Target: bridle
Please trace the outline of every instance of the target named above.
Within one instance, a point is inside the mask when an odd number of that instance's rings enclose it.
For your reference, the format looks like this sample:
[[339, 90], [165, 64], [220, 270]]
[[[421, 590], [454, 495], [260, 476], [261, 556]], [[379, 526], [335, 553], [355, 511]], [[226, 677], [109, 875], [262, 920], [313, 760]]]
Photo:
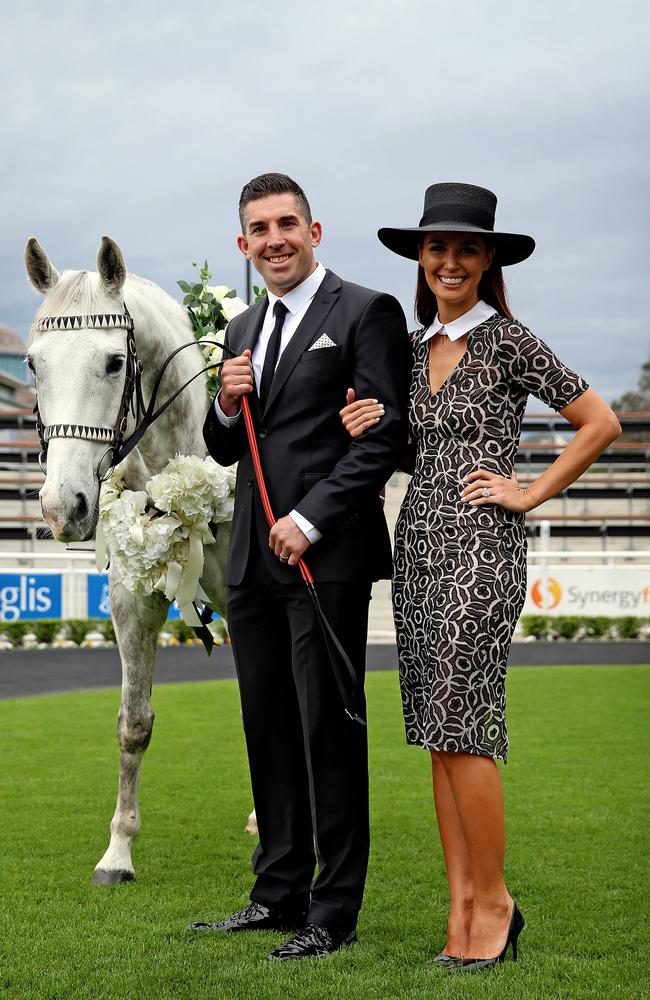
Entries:
[[[31, 329], [36, 333], [57, 330], [63, 331], [95, 329], [106, 330], [124, 330], [126, 334], [126, 365], [125, 378], [117, 418], [114, 427], [100, 427], [69, 422], [60, 422], [48, 425], [43, 424], [38, 405], [38, 396], [34, 408], [36, 426], [41, 448], [38, 459], [42, 472], [46, 474], [47, 449], [49, 441], [56, 438], [69, 438], [105, 443], [109, 445], [98, 462], [96, 473], [99, 481], [103, 482], [117, 462], [115, 456], [120, 453], [130, 411], [137, 423], [145, 410], [142, 392], [142, 379], [143, 365], [137, 356], [134, 323], [125, 303], [123, 313], [106, 313], [70, 316], [50, 316], [36, 318]], [[104, 459], [111, 452], [111, 462], [103, 473]]]
[[[32, 325], [33, 332], [64, 331], [93, 329], [126, 331], [126, 372], [117, 418], [114, 427], [100, 427], [63, 421], [45, 426], [41, 418], [37, 397], [33, 411], [36, 417], [36, 426], [41, 448], [38, 459], [41, 470], [45, 475], [48, 442], [56, 437], [105, 443], [108, 445], [97, 464], [96, 473], [99, 482], [105, 482], [111, 472], [137, 445], [146, 431], [192, 381], [209, 371], [220, 367], [223, 361], [212, 363], [200, 369], [157, 409], [155, 407], [158, 391], [166, 369], [176, 355], [187, 348], [198, 345], [195, 339], [178, 347], [165, 359], [155, 380], [148, 406], [144, 402], [142, 390], [143, 365], [137, 354], [134, 323], [125, 303], [123, 313], [110, 313], [72, 316], [40, 317]], [[133, 415], [136, 425], [132, 434], [124, 440], [129, 412]], [[227, 353], [234, 353], [220, 341], [203, 339], [202, 343], [220, 347]], [[105, 459], [110, 452], [110, 462], [105, 467]]]

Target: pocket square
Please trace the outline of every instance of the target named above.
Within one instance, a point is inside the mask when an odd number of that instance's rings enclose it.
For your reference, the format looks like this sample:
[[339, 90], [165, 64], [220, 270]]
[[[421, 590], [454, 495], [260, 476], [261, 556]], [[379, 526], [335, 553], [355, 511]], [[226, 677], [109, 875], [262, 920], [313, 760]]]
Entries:
[[312, 344], [308, 350], [311, 351], [326, 348], [339, 347], [327, 334], [323, 334]]

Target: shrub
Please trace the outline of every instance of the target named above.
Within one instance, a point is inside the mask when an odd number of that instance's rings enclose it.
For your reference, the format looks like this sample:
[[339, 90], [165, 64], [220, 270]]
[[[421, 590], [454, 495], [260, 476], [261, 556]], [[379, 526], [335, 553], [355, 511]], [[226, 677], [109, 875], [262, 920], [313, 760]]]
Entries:
[[562, 639], [572, 639], [582, 626], [582, 619], [578, 616], [558, 616], [550, 619], [550, 625], [559, 634]]
[[614, 620], [621, 639], [635, 639], [644, 620], [633, 616], [625, 616]]
[[51, 643], [55, 636], [62, 626], [62, 622], [59, 620], [41, 619], [32, 621], [33, 631], [39, 643]]
[[24, 635], [29, 631], [33, 623], [27, 620], [20, 620], [12, 622], [3, 622], [0, 626], [0, 630], [6, 633], [8, 637], [16, 646], [20, 644]]
[[533, 636], [537, 639], [542, 639], [546, 638], [552, 619], [546, 615], [526, 615], [521, 618], [521, 625], [525, 636]]
[[586, 616], [583, 620], [585, 626], [590, 637], [598, 639], [603, 637], [616, 620], [606, 616]]
[[66, 619], [60, 623], [66, 626], [70, 640], [74, 642], [76, 645], [80, 645], [88, 631], [92, 628], [95, 623], [87, 619]]
[[102, 619], [97, 621], [96, 625], [97, 629], [104, 637], [109, 642], [116, 643], [116, 637], [112, 619]]

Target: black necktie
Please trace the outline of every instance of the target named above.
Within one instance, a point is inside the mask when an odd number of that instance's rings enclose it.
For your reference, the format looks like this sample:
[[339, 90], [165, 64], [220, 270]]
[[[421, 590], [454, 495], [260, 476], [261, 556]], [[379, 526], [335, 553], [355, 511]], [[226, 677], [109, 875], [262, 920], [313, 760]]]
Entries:
[[275, 325], [268, 343], [264, 360], [261, 379], [259, 397], [262, 410], [266, 407], [280, 350], [281, 336], [285, 317], [288, 310], [279, 298], [274, 306]]

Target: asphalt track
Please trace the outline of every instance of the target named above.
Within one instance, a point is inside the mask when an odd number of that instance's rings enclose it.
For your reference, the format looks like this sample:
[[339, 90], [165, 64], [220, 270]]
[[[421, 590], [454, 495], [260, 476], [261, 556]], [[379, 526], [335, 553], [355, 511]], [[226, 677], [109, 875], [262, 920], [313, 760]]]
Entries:
[[[121, 667], [116, 647], [106, 649], [32, 650], [0, 651], [0, 700], [80, 690], [119, 687], [121, 683]], [[614, 642], [534, 642], [513, 644], [509, 661], [510, 666], [631, 664], [650, 665], [650, 642]], [[202, 647], [180, 646], [160, 649], [158, 653], [154, 683], [202, 681], [233, 678], [235, 671], [231, 647], [225, 645], [214, 649], [209, 659]], [[368, 670], [397, 669], [395, 645], [369, 645], [368, 650]]]

